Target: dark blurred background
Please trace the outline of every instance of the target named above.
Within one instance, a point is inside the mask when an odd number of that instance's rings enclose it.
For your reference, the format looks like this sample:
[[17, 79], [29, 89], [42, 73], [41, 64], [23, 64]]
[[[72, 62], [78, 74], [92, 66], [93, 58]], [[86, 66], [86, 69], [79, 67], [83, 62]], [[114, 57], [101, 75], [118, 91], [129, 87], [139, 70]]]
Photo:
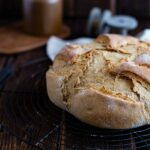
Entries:
[[[139, 27], [134, 31], [131, 31], [130, 35], [138, 32], [146, 28], [150, 27], [150, 0], [64, 0], [64, 22], [70, 26], [71, 27], [73, 26], [72, 30], [72, 34], [78, 36], [85, 35], [85, 28], [88, 16], [90, 11], [94, 6], [99, 6], [102, 10], [106, 9], [110, 9], [112, 10], [114, 14], [126, 14], [134, 16], [138, 19], [139, 23]], [[6, 24], [13, 21], [22, 19], [22, 0], [0, 0], [0, 25]], [[78, 24], [80, 21], [80, 27], [79, 24]]]

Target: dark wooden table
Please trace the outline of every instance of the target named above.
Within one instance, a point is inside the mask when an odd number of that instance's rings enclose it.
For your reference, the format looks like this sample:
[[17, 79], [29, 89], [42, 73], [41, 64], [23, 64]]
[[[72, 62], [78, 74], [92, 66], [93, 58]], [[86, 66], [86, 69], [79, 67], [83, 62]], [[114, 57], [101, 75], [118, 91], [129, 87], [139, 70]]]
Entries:
[[[48, 64], [51, 64], [51, 63], [48, 59], [45, 52], [45, 47], [41, 47], [28, 52], [26, 52], [19, 54], [7, 56], [8, 55], [0, 55], [0, 70], [1, 70], [9, 65], [14, 69], [12, 71], [7, 78], [5, 82], [3, 82], [4, 86], [5, 87], [1, 87], [0, 92], [0, 99], [1, 103], [0, 110], [0, 124], [4, 122], [5, 118], [6, 119], [4, 115], [4, 111], [2, 107], [6, 107], [2, 104], [2, 100], [4, 100], [8, 98], [9, 97], [3, 96], [6, 91], [6, 95], [10, 94], [11, 95], [9, 95], [13, 100], [14, 95], [12, 95], [9, 93], [14, 92], [15, 92], [16, 87], [20, 85], [17, 84], [17, 82], [19, 83], [20, 82], [18, 78], [20, 77], [18, 76], [24, 76], [23, 70], [28, 68], [18, 69], [26, 64], [30, 66], [30, 62], [32, 66], [32, 63], [36, 65], [38, 63], [35, 61], [47, 61], [47, 64], [44, 66], [48, 68], [49, 65]], [[3, 126], [0, 125], [0, 149], [3, 150], [27, 150], [33, 148], [23, 142], [21, 142], [17, 137], [16, 139], [16, 135], [10, 134], [11, 133], [7, 131], [9, 130], [5, 130], [4, 131]], [[14, 81], [12, 85], [13, 88], [10, 88], [10, 85], [12, 81], [12, 77]], [[30, 74], [32, 74], [32, 72], [30, 71], [26, 71]], [[30, 86], [30, 83], [28, 83], [28, 86]], [[22, 87], [24, 86], [23, 84]], [[16, 73], [17, 71], [17, 75]], [[34, 149], [36, 149], [35, 147]], [[6, 87], [8, 88], [5, 88]]]

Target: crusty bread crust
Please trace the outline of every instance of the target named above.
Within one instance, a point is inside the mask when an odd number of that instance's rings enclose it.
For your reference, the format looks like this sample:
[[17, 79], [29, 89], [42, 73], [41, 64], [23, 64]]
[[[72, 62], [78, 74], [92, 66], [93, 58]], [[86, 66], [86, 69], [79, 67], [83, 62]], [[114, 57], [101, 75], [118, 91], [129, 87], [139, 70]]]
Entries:
[[62, 76], [58, 76], [57, 74], [50, 70], [48, 71], [47, 71], [46, 75], [47, 83], [46, 81], [47, 87], [47, 92], [49, 97], [51, 101], [57, 105], [59, 107], [63, 109], [65, 108], [65, 104], [63, 102], [63, 97], [62, 88], [64, 83], [63, 82], [63, 78]]
[[81, 120], [92, 125], [99, 127], [108, 128], [119, 129], [132, 128], [143, 125], [148, 123], [148, 116], [147, 116], [144, 108], [144, 104], [143, 104], [139, 102], [136, 103], [130, 102], [104, 94], [100, 92], [93, 89], [85, 89], [83, 90], [82, 90], [73, 97], [72, 96], [71, 103], [71, 107], [70, 112], [75, 116]]
[[146, 124], [148, 124], [148, 118], [147, 113], [146, 113], [144, 108], [144, 104], [139, 102], [135, 103], [122, 100], [102, 93], [93, 89], [83, 89], [81, 90], [75, 95], [70, 99], [70, 106], [71, 106], [69, 110], [67, 109], [64, 100], [63, 102], [62, 86], [63, 82], [61, 77], [57, 75], [53, 72], [52, 71], [48, 71], [46, 76], [47, 80], [47, 91], [50, 98], [53, 103], [57, 106], [65, 110], [66, 110], [75, 116], [82, 121], [89, 124], [99, 127], [117, 129], [121, 129], [132, 128]]
[[[145, 55], [149, 58], [150, 51], [149, 48], [146, 52], [146, 44], [144, 45], [144, 49], [137, 51], [137, 49], [131, 51], [127, 49], [127, 53], [122, 49], [122, 45], [135, 44], [141, 48], [138, 40], [132, 37], [123, 37], [116, 35], [107, 35], [109, 34], [100, 36], [96, 40], [102, 45], [99, 50], [91, 49], [87, 50], [87, 45], [85, 53], [81, 46], [70, 46], [68, 50], [63, 50], [57, 57], [52, 68], [48, 70], [46, 74], [47, 92], [50, 99], [55, 105], [67, 111], [73, 115], [80, 120], [91, 125], [98, 127], [116, 129], [124, 129], [133, 128], [144, 125], [150, 123], [150, 102], [149, 98], [150, 94], [150, 70], [149, 66], [141, 66], [149, 63], [143, 59], [145, 59]], [[109, 48], [115, 49], [115, 53], [109, 52]], [[127, 78], [122, 78], [118, 79], [118, 76], [124, 76]], [[110, 80], [110, 85], [106, 81], [107, 79]], [[121, 87], [119, 92], [117, 86]], [[99, 77], [97, 82], [94, 81]], [[101, 64], [97, 65], [99, 61]], [[123, 89], [122, 86], [126, 86]], [[112, 53], [113, 55], [111, 59]]]

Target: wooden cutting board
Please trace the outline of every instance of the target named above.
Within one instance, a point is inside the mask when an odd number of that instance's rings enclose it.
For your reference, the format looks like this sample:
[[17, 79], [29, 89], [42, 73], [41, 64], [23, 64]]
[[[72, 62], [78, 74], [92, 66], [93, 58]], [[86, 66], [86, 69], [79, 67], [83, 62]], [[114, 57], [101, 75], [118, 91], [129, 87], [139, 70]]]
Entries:
[[[34, 49], [41, 46], [45, 45], [49, 37], [50, 36], [35, 36], [28, 34], [25, 32], [24, 32], [22, 27], [23, 23], [22, 22], [18, 22], [0, 28], [0, 53], [7, 54], [12, 54], [27, 51]], [[62, 38], [68, 37], [70, 34], [70, 29], [66, 26], [64, 25], [62, 29], [62, 31], [59, 35], [55, 35]]]

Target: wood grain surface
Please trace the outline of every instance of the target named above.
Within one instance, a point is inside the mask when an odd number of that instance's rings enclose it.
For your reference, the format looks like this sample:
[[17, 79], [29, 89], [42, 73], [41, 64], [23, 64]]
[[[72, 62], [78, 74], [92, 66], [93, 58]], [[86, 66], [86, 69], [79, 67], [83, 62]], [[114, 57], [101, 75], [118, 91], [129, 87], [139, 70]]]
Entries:
[[[9, 54], [19, 53], [22, 52], [32, 50], [41, 46], [45, 45], [47, 41], [49, 38], [49, 36], [37, 36], [31, 35], [23, 31], [23, 23], [21, 22], [16, 22], [18, 23], [13, 23], [11, 24], [0, 28], [0, 53]], [[61, 34], [55, 35], [61, 38], [64, 38], [69, 36], [70, 34], [70, 28], [65, 25], [63, 25]]]
[[[22, 141], [18, 138], [15, 137], [13, 133], [10, 132], [1, 126], [1, 123], [4, 123], [5, 118], [7, 120], [4, 115], [4, 112], [2, 106], [2, 99], [4, 99], [3, 96], [2, 92], [4, 89], [5, 88], [1, 89], [0, 90], [0, 150], [40, 150], [34, 146], [29, 145]], [[42, 57], [42, 58], [47, 56], [45, 54], [45, 50], [42, 46], [42, 48], [36, 50], [29, 53], [26, 52], [18, 55], [5, 56], [7, 55], [0, 55], [0, 71], [4, 68], [5, 68], [7, 64], [9, 59], [13, 59], [13, 64], [12, 62], [11, 66], [16, 69], [25, 64], [28, 62], [33, 62], [31, 61], [36, 60]], [[10, 130], [13, 132], [17, 125], [14, 124], [14, 126], [11, 126]], [[17, 76], [13, 78], [15, 79], [14, 80], [18, 81], [18, 76]], [[6, 88], [8, 83], [8, 82], [6, 81], [5, 86]], [[13, 72], [12, 75], [7, 79], [8, 81], [10, 77], [13, 76]], [[14, 90], [15, 88], [16, 84], [15, 86], [14, 84]], [[11, 84], [9, 84], [9, 88], [10, 86]], [[49, 64], [51, 63], [50, 61]], [[10, 83], [10, 80], [9, 82]], [[21, 132], [20, 133], [21, 135]]]

